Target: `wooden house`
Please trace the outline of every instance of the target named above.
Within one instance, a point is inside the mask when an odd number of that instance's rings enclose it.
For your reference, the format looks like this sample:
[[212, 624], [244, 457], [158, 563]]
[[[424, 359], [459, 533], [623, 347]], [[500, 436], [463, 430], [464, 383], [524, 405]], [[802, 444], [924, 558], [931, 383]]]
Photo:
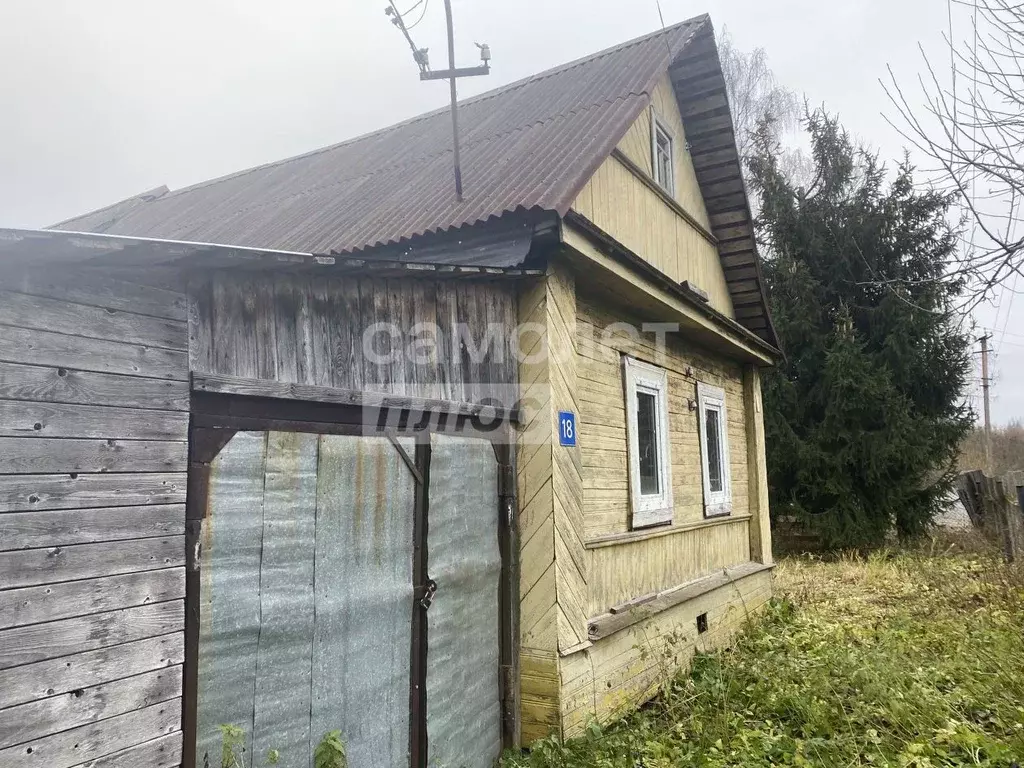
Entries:
[[461, 106], [465, 201], [452, 194], [449, 116], [441, 110], [345, 143], [174, 192], [161, 188], [42, 231], [0, 229], [0, 766], [7, 768], [218, 766], [222, 748], [238, 751], [244, 766], [308, 766], [323, 735], [340, 730], [353, 767], [490, 766], [500, 750], [556, 733], [572, 737], [594, 716], [606, 719], [641, 701], [695, 649], [720, 645], [771, 596], [771, 555], [759, 372], [780, 354], [768, 313], [714, 33], [708, 17], [700, 17], [465, 101]]

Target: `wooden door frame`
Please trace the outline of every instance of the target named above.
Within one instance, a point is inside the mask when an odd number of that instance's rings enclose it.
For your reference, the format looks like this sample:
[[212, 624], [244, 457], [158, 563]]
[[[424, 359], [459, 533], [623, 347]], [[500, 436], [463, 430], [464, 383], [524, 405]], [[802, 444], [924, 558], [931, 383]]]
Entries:
[[[182, 706], [183, 768], [196, 768], [201, 541], [201, 530], [208, 506], [211, 463], [238, 431], [273, 431], [366, 436], [377, 434], [390, 438], [407, 463], [417, 485], [414, 500], [413, 602], [410, 683], [410, 768], [427, 768], [426, 696], [426, 664], [428, 645], [426, 610], [420, 609], [428, 576], [429, 473], [431, 453], [430, 436], [434, 434], [460, 434], [491, 441], [498, 470], [498, 539], [501, 562], [499, 593], [499, 681], [503, 748], [520, 747], [519, 622], [519, 547], [514, 438], [514, 412], [500, 414], [498, 424], [478, 407], [452, 403], [453, 408], [428, 411], [396, 404], [387, 410], [398, 413], [398, 419], [387, 418], [387, 429], [380, 429], [381, 420], [367, 422], [366, 415], [377, 410], [328, 400], [306, 400], [249, 394], [216, 394], [193, 390], [189, 430], [189, 456], [186, 507], [186, 539], [185, 651]], [[399, 436], [416, 438], [415, 456], [411, 458], [394, 439]]]

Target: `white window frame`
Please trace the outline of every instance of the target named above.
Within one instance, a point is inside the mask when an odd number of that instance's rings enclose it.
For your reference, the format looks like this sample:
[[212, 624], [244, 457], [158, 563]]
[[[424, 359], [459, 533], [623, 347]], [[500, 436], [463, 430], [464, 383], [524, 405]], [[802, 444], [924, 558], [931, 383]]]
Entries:
[[[624, 355], [623, 362], [627, 419], [627, 432], [632, 529], [672, 522], [673, 504], [668, 409], [668, 382], [666, 370]], [[657, 411], [656, 418], [659, 482], [659, 494], [642, 494], [640, 481], [639, 438], [637, 419], [637, 393], [654, 394]]]
[[[651, 176], [655, 183], [671, 196], [675, 197], [675, 159], [674, 155], [675, 139], [673, 134], [664, 123], [660, 120], [652, 106], [651, 111], [651, 146], [652, 168]], [[659, 131], [668, 141], [669, 176], [667, 180], [659, 179], [658, 148], [658, 137]]]
[[[714, 517], [730, 515], [732, 511], [731, 465], [728, 438], [728, 421], [725, 391], [721, 388], [697, 382], [699, 428], [705, 517]], [[707, 443], [707, 410], [715, 410], [719, 411], [720, 449], [722, 465], [722, 491], [712, 493], [710, 483], [710, 459]]]

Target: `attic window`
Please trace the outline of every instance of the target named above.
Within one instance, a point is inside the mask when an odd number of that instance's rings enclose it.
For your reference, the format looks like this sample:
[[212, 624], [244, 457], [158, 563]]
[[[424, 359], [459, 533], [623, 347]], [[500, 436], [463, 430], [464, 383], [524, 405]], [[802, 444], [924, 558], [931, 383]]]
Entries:
[[673, 136], [652, 110], [652, 151], [653, 173], [655, 182], [671, 196], [675, 194], [674, 187]]

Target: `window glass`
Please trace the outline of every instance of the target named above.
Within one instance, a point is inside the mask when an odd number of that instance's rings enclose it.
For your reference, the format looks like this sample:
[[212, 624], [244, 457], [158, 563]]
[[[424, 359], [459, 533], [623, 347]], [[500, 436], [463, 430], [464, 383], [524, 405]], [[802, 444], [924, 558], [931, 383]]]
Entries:
[[656, 124], [655, 129], [655, 179], [658, 184], [671, 193], [673, 189], [673, 173], [672, 140], [668, 133]]
[[720, 411], [709, 407], [706, 411], [706, 425], [708, 460], [709, 485], [712, 492], [717, 493], [723, 491], [723, 481], [721, 439]]
[[637, 422], [640, 485], [641, 495], [656, 495], [660, 493], [657, 424], [657, 400], [655, 395], [647, 392], [637, 392]]

